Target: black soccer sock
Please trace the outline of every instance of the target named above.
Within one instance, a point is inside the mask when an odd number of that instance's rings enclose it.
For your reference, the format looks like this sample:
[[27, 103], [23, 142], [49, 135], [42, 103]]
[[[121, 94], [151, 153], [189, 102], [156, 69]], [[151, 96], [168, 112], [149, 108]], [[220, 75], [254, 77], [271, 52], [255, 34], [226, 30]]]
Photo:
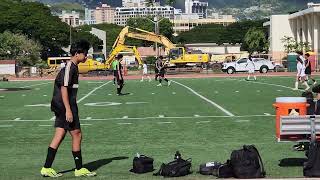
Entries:
[[79, 171], [82, 167], [82, 158], [81, 151], [77, 151], [77, 152], [72, 151], [72, 152], [74, 159], [77, 171], [78, 169]]
[[114, 76], [113, 80], [113, 84], [116, 84], [116, 78]]
[[165, 78], [164, 80], [167, 82], [168, 82], [168, 79]]
[[159, 81], [160, 85], [162, 83], [162, 79], [160, 77]]
[[124, 86], [123, 83], [120, 87], [120, 94]]
[[117, 88], [117, 94], [120, 94], [120, 88]]
[[50, 147], [48, 147], [48, 151], [46, 159], [44, 166], [46, 168], [51, 168], [53, 161], [54, 161], [57, 150]]

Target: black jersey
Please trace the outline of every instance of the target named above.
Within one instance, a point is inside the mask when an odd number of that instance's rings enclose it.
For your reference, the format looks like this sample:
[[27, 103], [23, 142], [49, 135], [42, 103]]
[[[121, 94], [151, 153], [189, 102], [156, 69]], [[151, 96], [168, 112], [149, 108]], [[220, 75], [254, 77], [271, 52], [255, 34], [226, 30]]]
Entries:
[[78, 111], [77, 103], [77, 99], [78, 83], [78, 76], [79, 78], [78, 70], [78, 66], [73, 63], [73, 62], [69, 61], [66, 66], [66, 67], [61, 69], [61, 70], [58, 74], [55, 80], [54, 87], [53, 95], [51, 103], [51, 110], [56, 113], [63, 113], [66, 111], [63, 103], [61, 91], [61, 86], [67, 87], [68, 91], [68, 96], [71, 109], [74, 114]]
[[[117, 68], [116, 67], [117, 70], [115, 71], [116, 77], [117, 79], [121, 79], [119, 78], [123, 79], [122, 70], [122, 65], [119, 61], [117, 65], [116, 64]], [[119, 75], [120, 73], [120, 77]]]

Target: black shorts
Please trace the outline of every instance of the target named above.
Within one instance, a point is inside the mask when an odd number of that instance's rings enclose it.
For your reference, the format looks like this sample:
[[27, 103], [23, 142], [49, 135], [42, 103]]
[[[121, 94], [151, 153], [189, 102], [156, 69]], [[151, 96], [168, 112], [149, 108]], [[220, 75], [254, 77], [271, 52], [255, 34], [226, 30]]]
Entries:
[[72, 131], [78, 129], [80, 129], [80, 123], [78, 113], [76, 112], [77, 113], [73, 113], [73, 121], [70, 123], [66, 121], [66, 118], [65, 113], [55, 113], [56, 118], [54, 127], [57, 128], [62, 128], [66, 130], [67, 131]]
[[163, 68], [161, 71], [160, 69], [159, 75], [160, 77], [164, 77], [165, 73], [165, 70]]
[[307, 75], [311, 75], [311, 69], [305, 69], [305, 74]]

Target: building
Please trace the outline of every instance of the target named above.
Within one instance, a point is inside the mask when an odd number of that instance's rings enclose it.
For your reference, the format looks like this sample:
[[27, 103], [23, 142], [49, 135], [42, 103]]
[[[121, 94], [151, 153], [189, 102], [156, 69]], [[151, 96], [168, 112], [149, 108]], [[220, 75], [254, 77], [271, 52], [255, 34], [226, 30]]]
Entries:
[[100, 7], [96, 7], [96, 9], [94, 11], [94, 18], [97, 24], [104, 23], [115, 23], [115, 8], [112, 7], [106, 4], [102, 4]]
[[[147, 2], [147, 0], [122, 0], [122, 7], [144, 7], [148, 5]], [[160, 6], [160, 1], [153, 0], [153, 6]]]
[[164, 18], [173, 19], [173, 16], [174, 8], [170, 6], [155, 6], [149, 7], [143, 6], [145, 7], [117, 7], [115, 10], [115, 24], [122, 26], [126, 26], [127, 19], [141, 17], [158, 16]]
[[292, 14], [276, 15], [272, 15], [269, 22], [264, 23], [264, 26], [269, 27], [269, 35], [270, 47], [269, 52], [274, 60], [281, 61], [287, 54], [285, 51], [284, 44], [281, 39], [285, 37], [285, 36], [294, 38], [295, 41], [299, 43], [301, 42], [309, 44], [311, 49], [315, 54], [316, 63], [319, 59], [319, 40], [320, 34], [319, 36], [320, 26], [320, 4], [308, 3], [308, 8], [304, 10]]
[[200, 25], [211, 24], [222, 24], [223, 26], [227, 26], [237, 21], [231, 16], [226, 16], [225, 15], [226, 19], [214, 19], [212, 18], [200, 19], [197, 14], [183, 14], [176, 16], [176, 17], [174, 21], [171, 20], [171, 21], [174, 25], [173, 29], [175, 33], [179, 33], [188, 31], [195, 27]]
[[240, 48], [241, 48], [241, 44], [230, 44], [226, 43], [221, 45], [219, 45], [215, 43], [194, 43], [192, 44], [185, 44], [185, 46], [187, 49], [198, 50], [204, 53], [211, 54], [239, 54], [241, 53]]
[[85, 17], [84, 24], [90, 25], [92, 24], [96, 24], [96, 22], [94, 13], [95, 11], [91, 9], [85, 8]]
[[207, 16], [207, 14], [208, 2], [201, 1], [197, 0], [185, 0], [185, 13], [187, 14], [191, 14], [195, 13], [199, 15], [200, 18], [206, 18]]
[[67, 24], [73, 26], [71, 27], [75, 27], [78, 26], [83, 25], [83, 21], [80, 21], [80, 14], [74, 11], [70, 12], [72, 13], [67, 13], [66, 11], [62, 11], [62, 14], [59, 15], [59, 17], [63, 23], [64, 22], [67, 23]]

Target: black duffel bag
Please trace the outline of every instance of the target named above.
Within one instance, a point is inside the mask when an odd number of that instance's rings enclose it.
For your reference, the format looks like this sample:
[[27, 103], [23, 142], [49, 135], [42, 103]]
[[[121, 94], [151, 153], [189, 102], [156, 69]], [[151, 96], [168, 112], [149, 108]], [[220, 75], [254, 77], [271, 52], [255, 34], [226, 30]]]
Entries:
[[231, 154], [230, 161], [233, 172], [235, 178], [240, 178], [244, 179], [249, 178], [261, 178], [265, 177], [266, 173], [265, 174], [264, 166], [262, 160], [258, 151], [254, 145], [244, 145], [242, 149], [236, 150], [234, 150]]
[[153, 165], [154, 158], [148, 157], [144, 155], [139, 155], [136, 157], [134, 157], [133, 162], [133, 168], [129, 171], [131, 172], [140, 174], [144, 173], [151, 172], [154, 170]]

